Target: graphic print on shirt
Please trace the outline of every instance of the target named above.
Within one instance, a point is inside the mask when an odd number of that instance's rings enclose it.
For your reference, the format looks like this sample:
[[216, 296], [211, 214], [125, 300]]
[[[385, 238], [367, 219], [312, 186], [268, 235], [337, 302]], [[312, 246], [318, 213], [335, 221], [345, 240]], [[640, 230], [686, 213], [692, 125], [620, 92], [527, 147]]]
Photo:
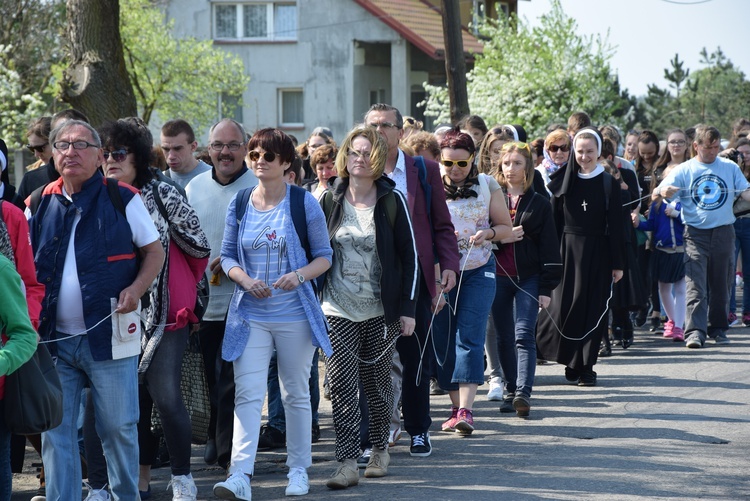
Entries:
[[266, 225], [256, 237], [253, 241], [252, 248], [254, 250], [265, 248], [267, 257], [265, 271], [261, 280], [268, 284], [272, 283], [270, 275], [272, 263], [275, 259], [277, 271], [275, 276], [282, 275], [282, 266], [283, 258], [286, 253], [286, 240], [283, 236], [277, 238], [277, 234], [276, 229], [272, 230], [270, 226]]
[[727, 200], [728, 187], [724, 180], [720, 177], [714, 174], [704, 174], [696, 179], [691, 188], [691, 197], [696, 206], [703, 210], [715, 210], [721, 208]]

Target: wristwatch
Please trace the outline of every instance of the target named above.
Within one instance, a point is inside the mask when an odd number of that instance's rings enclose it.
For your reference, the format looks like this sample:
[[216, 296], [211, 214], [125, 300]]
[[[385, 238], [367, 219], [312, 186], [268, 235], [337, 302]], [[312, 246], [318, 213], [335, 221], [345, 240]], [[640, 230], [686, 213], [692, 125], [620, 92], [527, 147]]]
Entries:
[[305, 282], [305, 278], [299, 271], [295, 270], [294, 271], [300, 283], [301, 284]]

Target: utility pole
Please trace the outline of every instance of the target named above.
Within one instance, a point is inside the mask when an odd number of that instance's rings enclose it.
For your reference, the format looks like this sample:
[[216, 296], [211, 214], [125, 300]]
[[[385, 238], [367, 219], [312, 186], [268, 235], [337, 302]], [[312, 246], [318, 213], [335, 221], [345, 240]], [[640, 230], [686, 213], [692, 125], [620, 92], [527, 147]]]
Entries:
[[443, 26], [445, 49], [445, 62], [449, 93], [451, 122], [455, 124], [462, 118], [469, 114], [469, 109], [466, 79], [466, 64], [464, 56], [459, 4], [459, 0], [441, 0], [443, 15]]

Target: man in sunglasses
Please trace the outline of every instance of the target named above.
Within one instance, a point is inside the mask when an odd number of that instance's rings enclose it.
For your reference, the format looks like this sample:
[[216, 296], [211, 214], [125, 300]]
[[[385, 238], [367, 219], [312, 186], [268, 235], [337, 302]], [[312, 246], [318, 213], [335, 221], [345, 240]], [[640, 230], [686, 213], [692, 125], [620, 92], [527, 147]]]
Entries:
[[211, 127], [209, 135], [209, 152], [213, 165], [210, 170], [197, 175], [186, 186], [188, 201], [197, 213], [210, 244], [211, 250], [207, 272], [210, 278], [209, 289], [209, 301], [200, 326], [199, 335], [206, 371], [211, 403], [211, 416], [208, 441], [203, 458], [209, 465], [217, 462], [226, 469], [230, 460], [231, 449], [234, 405], [234, 376], [231, 364], [221, 360], [220, 354], [226, 323], [226, 316], [234, 286], [222, 271], [220, 264], [220, 253], [224, 230], [226, 213], [230, 202], [241, 189], [258, 185], [258, 180], [245, 163], [248, 139], [243, 126], [234, 120], [225, 118]]
[[[415, 335], [400, 337], [397, 343], [397, 352], [403, 367], [401, 388], [404, 428], [411, 437], [410, 455], [420, 457], [430, 456], [432, 450], [428, 431], [431, 423], [429, 404], [429, 377], [422, 377], [420, 346], [425, 345], [432, 312], [441, 306], [440, 298], [455, 286], [459, 265], [458, 245], [447, 206], [438, 164], [432, 161], [415, 158], [405, 154], [398, 146], [403, 134], [403, 117], [397, 108], [386, 104], [374, 104], [364, 116], [365, 124], [376, 128], [385, 139], [389, 148], [384, 173], [396, 183], [396, 188], [406, 196], [412, 219], [422, 278], [417, 305]], [[401, 430], [392, 430], [390, 442], [396, 441]], [[438, 262], [441, 275], [436, 275], [435, 266]]]
[[81, 499], [81, 467], [78, 456], [77, 427], [82, 389], [87, 382], [91, 390], [112, 492], [116, 499], [138, 499], [138, 450], [137, 433], [138, 411], [138, 360], [140, 352], [140, 339], [138, 303], [162, 267], [165, 255], [152, 220], [137, 190], [129, 186], [107, 182], [98, 168], [103, 162], [100, 136], [88, 123], [67, 119], [50, 133], [55, 166], [62, 177], [44, 187], [40, 204], [29, 225], [38, 279], [46, 288], [42, 308], [39, 334], [57, 358], [56, 366], [63, 388], [63, 421], [58, 427], [42, 434], [42, 453], [46, 478], [46, 495], [48, 499]]

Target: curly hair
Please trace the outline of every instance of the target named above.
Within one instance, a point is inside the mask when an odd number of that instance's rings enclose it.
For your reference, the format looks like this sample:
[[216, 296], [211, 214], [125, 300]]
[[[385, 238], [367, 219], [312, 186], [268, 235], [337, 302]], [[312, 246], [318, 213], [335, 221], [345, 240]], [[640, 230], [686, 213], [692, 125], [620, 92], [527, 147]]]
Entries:
[[153, 152], [153, 142], [150, 138], [150, 134], [146, 135], [141, 129], [130, 120], [106, 121], [98, 130], [100, 136], [102, 140], [102, 148], [114, 150], [124, 148], [133, 154], [133, 161], [136, 171], [134, 186], [140, 188], [146, 185], [153, 177], [150, 167], [154, 161]]

